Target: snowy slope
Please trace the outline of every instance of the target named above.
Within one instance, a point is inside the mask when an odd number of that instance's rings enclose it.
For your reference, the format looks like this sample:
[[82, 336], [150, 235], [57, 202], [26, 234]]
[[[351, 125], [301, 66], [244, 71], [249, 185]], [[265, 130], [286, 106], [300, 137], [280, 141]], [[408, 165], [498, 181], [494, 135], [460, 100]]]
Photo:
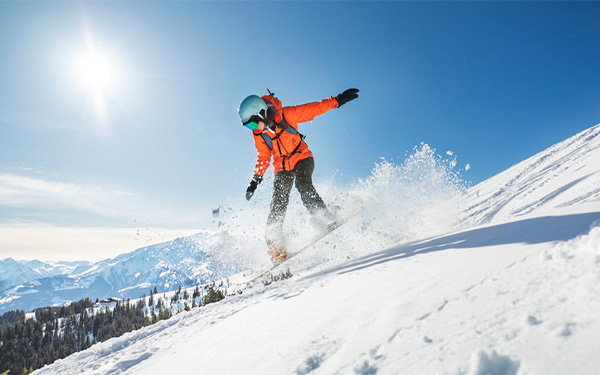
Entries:
[[461, 206], [465, 208], [462, 217], [474, 224], [492, 222], [549, 208], [566, 207], [579, 203], [597, 200], [600, 198], [600, 124], [599, 124], [543, 151], [474, 187], [461, 199]]
[[[108, 341], [39, 370], [35, 374], [136, 374], [159, 373], [263, 374], [593, 374], [600, 374], [600, 357], [596, 355], [600, 337], [600, 209], [596, 184], [587, 183], [598, 176], [598, 125], [546, 151], [473, 188], [457, 200], [462, 211], [453, 214], [466, 222], [450, 221], [456, 227], [473, 224], [458, 231], [445, 231], [451, 210], [435, 200], [445, 189], [425, 190], [432, 180], [422, 183], [413, 179], [408, 183], [396, 179], [395, 172], [408, 170], [380, 164], [375, 181], [361, 185], [360, 192], [379, 192], [378, 185], [396, 186], [422, 191], [429, 199], [410, 203], [386, 197], [390, 205], [376, 204], [310, 251], [289, 262], [294, 278], [264, 286], [260, 283], [238, 288], [243, 294], [229, 295], [224, 301], [179, 314], [173, 318]], [[447, 234], [432, 235], [440, 224]], [[443, 167], [440, 174], [432, 173], [428, 177], [445, 176]], [[422, 227], [421, 240], [405, 240], [417, 237]]]

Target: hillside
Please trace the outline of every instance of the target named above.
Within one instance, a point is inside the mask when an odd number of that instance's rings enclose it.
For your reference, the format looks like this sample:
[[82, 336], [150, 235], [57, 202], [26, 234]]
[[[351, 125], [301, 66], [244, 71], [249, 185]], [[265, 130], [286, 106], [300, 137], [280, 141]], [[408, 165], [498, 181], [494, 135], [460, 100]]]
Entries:
[[600, 193], [600, 125], [597, 125], [543, 151], [470, 189], [462, 198], [462, 219], [473, 224], [482, 224], [524, 215], [550, 208], [568, 207], [581, 203], [599, 200]]

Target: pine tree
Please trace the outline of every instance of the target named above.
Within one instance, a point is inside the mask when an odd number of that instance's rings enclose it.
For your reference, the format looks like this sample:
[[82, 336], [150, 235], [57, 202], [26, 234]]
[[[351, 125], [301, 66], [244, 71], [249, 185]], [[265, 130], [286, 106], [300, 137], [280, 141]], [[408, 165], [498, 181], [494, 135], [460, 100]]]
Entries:
[[214, 286], [210, 286], [207, 292], [206, 296], [204, 300], [204, 305], [217, 302], [225, 298], [225, 297], [222, 291], [218, 289], [215, 289]]

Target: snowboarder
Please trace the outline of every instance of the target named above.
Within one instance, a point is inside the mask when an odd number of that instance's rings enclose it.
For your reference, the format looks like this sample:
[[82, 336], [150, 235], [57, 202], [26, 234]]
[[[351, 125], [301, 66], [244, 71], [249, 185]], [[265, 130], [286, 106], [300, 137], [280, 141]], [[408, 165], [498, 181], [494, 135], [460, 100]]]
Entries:
[[265, 96], [251, 95], [245, 98], [240, 105], [238, 112], [243, 125], [251, 130], [258, 153], [258, 158], [253, 177], [246, 191], [246, 199], [250, 200], [263, 177], [273, 158], [274, 174], [274, 188], [266, 227], [265, 236], [272, 262], [276, 265], [286, 260], [288, 254], [281, 234], [293, 182], [300, 193], [303, 204], [313, 217], [320, 221], [325, 228], [332, 228], [335, 224], [336, 218], [329, 210], [313, 186], [312, 177], [315, 165], [313, 155], [298, 130], [298, 123], [311, 121], [316, 117], [332, 109], [339, 108], [344, 104], [358, 97], [359, 89], [349, 89], [338, 95], [316, 102], [295, 106], [282, 107], [281, 102], [271, 93]]

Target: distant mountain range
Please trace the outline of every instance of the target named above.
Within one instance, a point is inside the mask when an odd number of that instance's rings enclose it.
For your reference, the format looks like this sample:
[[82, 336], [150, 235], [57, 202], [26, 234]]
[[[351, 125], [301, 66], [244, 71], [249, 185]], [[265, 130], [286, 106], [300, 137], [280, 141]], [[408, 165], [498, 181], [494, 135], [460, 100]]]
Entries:
[[64, 262], [16, 261], [10, 258], [0, 261], [0, 313], [18, 309], [29, 311], [39, 307], [61, 305], [84, 298], [99, 299], [110, 297], [129, 298], [137, 298], [155, 288], [160, 292], [176, 289], [178, 286], [187, 287], [225, 277], [238, 271], [231, 263], [225, 264], [214, 257], [215, 250], [228, 245], [228, 239], [217, 233], [204, 232], [196, 235], [142, 248], [135, 251], [95, 263], [87, 262]]

